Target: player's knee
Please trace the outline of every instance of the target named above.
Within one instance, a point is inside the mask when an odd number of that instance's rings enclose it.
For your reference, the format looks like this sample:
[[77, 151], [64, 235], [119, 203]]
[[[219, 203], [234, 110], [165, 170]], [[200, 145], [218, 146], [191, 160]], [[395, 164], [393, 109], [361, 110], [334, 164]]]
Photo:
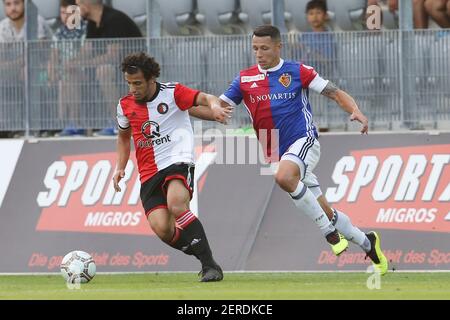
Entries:
[[173, 199], [172, 201], [168, 201], [168, 209], [171, 214], [176, 218], [180, 216], [188, 210], [189, 210], [188, 203], [182, 199]]
[[172, 236], [173, 230], [172, 226], [168, 223], [155, 219], [149, 219], [149, 222], [151, 227], [154, 232], [160, 239], [164, 240], [168, 239]]
[[285, 191], [291, 193], [295, 191], [299, 182], [299, 177], [293, 176], [287, 172], [279, 171], [275, 176], [275, 180], [278, 185]]

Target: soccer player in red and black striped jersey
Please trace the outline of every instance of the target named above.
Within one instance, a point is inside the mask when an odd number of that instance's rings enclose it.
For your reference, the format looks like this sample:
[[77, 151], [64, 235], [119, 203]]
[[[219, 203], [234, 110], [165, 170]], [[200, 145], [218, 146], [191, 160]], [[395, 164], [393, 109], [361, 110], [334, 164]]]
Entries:
[[119, 129], [117, 148], [117, 170], [114, 176], [114, 186], [117, 192], [121, 191], [118, 184], [125, 174], [125, 169], [130, 153], [130, 141], [133, 136], [141, 182], [141, 200], [151, 227], [160, 239], [169, 245], [189, 255], [193, 255], [199, 259], [202, 265], [201, 282], [218, 281], [223, 280], [223, 274], [219, 265], [215, 262], [203, 227], [199, 219], [190, 210], [189, 205], [193, 191], [194, 159], [194, 137], [189, 114], [204, 120], [213, 120], [223, 123], [231, 116], [233, 108], [222, 108], [217, 97], [189, 88], [178, 83], [160, 83], [156, 80], [160, 74], [160, 66], [153, 58], [144, 53], [127, 55], [122, 64], [122, 70], [129, 87], [129, 94], [121, 99], [117, 107], [117, 118]]

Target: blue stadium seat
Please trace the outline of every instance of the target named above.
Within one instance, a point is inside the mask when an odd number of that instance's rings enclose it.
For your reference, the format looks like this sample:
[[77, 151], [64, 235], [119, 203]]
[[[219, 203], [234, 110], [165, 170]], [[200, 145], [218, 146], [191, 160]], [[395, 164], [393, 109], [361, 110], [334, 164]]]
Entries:
[[361, 18], [365, 13], [366, 4], [367, 0], [341, 0], [339, 1], [328, 1], [328, 8], [331, 13], [330, 17], [337, 26], [343, 30], [359, 30], [363, 29], [363, 25], [361, 22]]
[[450, 104], [447, 102], [450, 101], [450, 82], [449, 78], [450, 72], [450, 62], [448, 57], [450, 56], [450, 31], [446, 30], [435, 31], [434, 40], [432, 35], [428, 33], [428, 37], [431, 38], [431, 42], [428, 46], [425, 51], [428, 59], [429, 71], [427, 75], [427, 81], [423, 89], [419, 93], [419, 97], [423, 97], [429, 108], [428, 117], [433, 116], [433, 119], [440, 119], [448, 122], [450, 119]]
[[391, 116], [392, 108], [387, 107], [385, 100], [380, 98], [393, 94], [384, 92], [382, 73], [382, 49], [386, 44], [381, 32], [375, 31], [372, 32], [368, 31], [363, 33], [343, 33], [338, 42], [338, 74], [340, 78], [338, 81], [339, 86], [351, 94], [363, 110], [368, 113], [369, 118], [372, 120], [372, 125], [378, 125], [390, 122]]
[[[239, 15], [240, 19], [254, 28], [260, 25], [267, 24], [271, 24], [271, 0], [240, 0], [242, 12]], [[285, 19], [291, 17], [291, 15], [285, 12]]]
[[59, 0], [33, 0], [34, 3], [38, 9], [38, 13], [45, 19], [50, 27], [55, 26], [57, 22], [60, 15]]
[[160, 8], [161, 16], [163, 23], [163, 29], [171, 35], [178, 35], [201, 34], [202, 32], [201, 27], [199, 26], [195, 16], [196, 5], [194, 0], [158, 0]]
[[33, 0], [34, 3], [38, 9], [38, 11], [41, 16], [47, 20], [50, 20], [58, 18], [60, 14], [59, 1], [60, 0]]
[[118, 10], [123, 12], [135, 21], [139, 25], [144, 25], [147, 19], [147, 0], [112, 0], [111, 3], [112, 7]]
[[383, 47], [381, 54], [381, 61], [382, 59], [381, 67], [382, 81], [384, 89], [388, 92], [399, 92], [400, 88], [400, 79], [399, 81], [400, 74], [399, 70], [401, 66], [400, 65], [398, 57], [399, 37], [394, 37]]
[[387, 6], [383, 5], [385, 6], [380, 7], [382, 8], [382, 22], [383, 26], [387, 29], [398, 29], [398, 13], [393, 13], [389, 10]]
[[[250, 37], [229, 37], [220, 39], [212, 39], [210, 49], [206, 51], [205, 57], [206, 59], [206, 68], [205, 72], [207, 81], [206, 92], [219, 96], [227, 90], [230, 84], [239, 73], [240, 70], [248, 68], [253, 64], [250, 42]], [[248, 125], [248, 115], [245, 107], [239, 107], [235, 109], [232, 122], [229, 125], [240, 127]], [[205, 123], [204, 128], [211, 127], [210, 123]]]
[[162, 52], [161, 73], [160, 79], [165, 82], [169, 81], [173, 82], [175, 81], [196, 89], [205, 90], [207, 82], [205, 74], [206, 65], [205, 64], [205, 55], [209, 48], [208, 42], [204, 38], [202, 39], [194, 37], [184, 37], [180, 38], [165, 39], [165, 41], [160, 42], [160, 46], [157, 48], [155, 53], [151, 52], [155, 51], [153, 46], [150, 49], [151, 53], [156, 56], [161, 55], [159, 52]]
[[222, 94], [228, 87], [232, 80], [234, 79], [241, 69], [245, 69], [251, 66], [252, 62], [252, 56], [249, 38], [239, 38], [229, 37], [231, 38], [216, 39], [212, 41], [212, 46], [206, 53], [206, 77], [208, 80], [208, 85], [207, 89], [210, 93], [218, 95]]
[[210, 0], [197, 0], [198, 8], [197, 20], [199, 21], [207, 27], [210, 32], [217, 34], [238, 34], [247, 33], [244, 26], [240, 22], [238, 15], [238, 4], [236, 1], [222, 0], [216, 0], [212, 6]]
[[360, 95], [364, 95], [368, 90], [373, 91], [374, 87], [380, 79], [380, 40], [381, 34], [377, 33], [367, 32], [368, 33], [348, 34], [343, 34], [338, 43], [338, 48], [339, 74], [345, 83], [353, 93]]
[[291, 13], [291, 16], [288, 23], [292, 23], [294, 27], [300, 31], [311, 31], [311, 27], [309, 25], [307, 21], [305, 12], [307, 3], [311, 0], [285, 0], [285, 11]]

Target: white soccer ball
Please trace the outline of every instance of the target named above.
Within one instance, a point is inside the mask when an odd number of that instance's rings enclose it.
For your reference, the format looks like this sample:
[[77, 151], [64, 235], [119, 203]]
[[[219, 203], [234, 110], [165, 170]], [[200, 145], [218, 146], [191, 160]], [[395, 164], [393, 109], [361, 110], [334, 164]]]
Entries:
[[92, 257], [88, 253], [81, 251], [72, 251], [65, 256], [62, 260], [60, 267], [62, 276], [67, 281], [65, 282], [73, 284], [78, 283], [86, 283], [92, 280], [96, 273], [96, 265]]

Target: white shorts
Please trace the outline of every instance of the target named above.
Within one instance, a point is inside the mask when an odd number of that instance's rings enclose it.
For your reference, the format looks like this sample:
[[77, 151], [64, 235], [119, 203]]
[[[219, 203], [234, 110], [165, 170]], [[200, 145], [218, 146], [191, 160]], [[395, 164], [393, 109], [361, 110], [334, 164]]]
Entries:
[[316, 176], [313, 172], [319, 161], [320, 157], [320, 143], [315, 137], [305, 137], [298, 140], [293, 144], [289, 148], [281, 158], [281, 161], [287, 160], [293, 162], [299, 166], [301, 181], [310, 189], [317, 198], [321, 196], [322, 194], [318, 180]]

